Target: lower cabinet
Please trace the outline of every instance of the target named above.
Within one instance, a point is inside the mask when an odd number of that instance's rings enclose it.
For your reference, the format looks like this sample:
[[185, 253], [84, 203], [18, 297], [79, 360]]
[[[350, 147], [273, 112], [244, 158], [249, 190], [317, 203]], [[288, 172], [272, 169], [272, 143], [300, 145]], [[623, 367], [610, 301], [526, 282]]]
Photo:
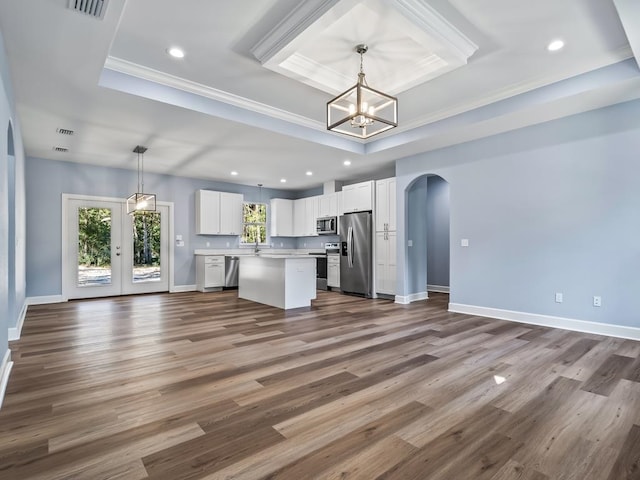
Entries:
[[376, 292], [380, 294], [396, 295], [396, 272], [397, 268], [396, 255], [396, 231], [376, 232], [376, 252], [375, 256], [376, 262]]
[[214, 288], [217, 289], [224, 287], [225, 283], [225, 257], [222, 255], [196, 255], [196, 290], [204, 292]]
[[340, 288], [340, 254], [329, 254], [327, 257], [327, 286], [329, 287]]

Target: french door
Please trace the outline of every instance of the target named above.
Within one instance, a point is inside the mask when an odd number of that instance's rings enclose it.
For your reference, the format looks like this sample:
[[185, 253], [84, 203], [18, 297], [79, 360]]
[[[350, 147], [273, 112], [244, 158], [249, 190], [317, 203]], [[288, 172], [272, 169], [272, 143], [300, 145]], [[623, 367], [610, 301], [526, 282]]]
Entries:
[[85, 298], [168, 291], [170, 266], [169, 237], [170, 210], [168, 205], [158, 205], [156, 211], [132, 216], [127, 214], [124, 201], [65, 196], [63, 210], [66, 214], [63, 220], [63, 293], [64, 299]]

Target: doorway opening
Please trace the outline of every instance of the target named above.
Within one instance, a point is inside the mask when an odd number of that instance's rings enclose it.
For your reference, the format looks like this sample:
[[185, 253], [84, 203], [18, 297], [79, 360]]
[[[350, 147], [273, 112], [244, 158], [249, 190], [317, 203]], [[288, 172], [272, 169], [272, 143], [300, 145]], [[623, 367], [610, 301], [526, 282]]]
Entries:
[[445, 294], [450, 293], [450, 207], [449, 184], [445, 179], [437, 175], [426, 174], [415, 179], [406, 190], [406, 237], [409, 243], [406, 248], [407, 282], [408, 292], [416, 299], [427, 298], [430, 292]]

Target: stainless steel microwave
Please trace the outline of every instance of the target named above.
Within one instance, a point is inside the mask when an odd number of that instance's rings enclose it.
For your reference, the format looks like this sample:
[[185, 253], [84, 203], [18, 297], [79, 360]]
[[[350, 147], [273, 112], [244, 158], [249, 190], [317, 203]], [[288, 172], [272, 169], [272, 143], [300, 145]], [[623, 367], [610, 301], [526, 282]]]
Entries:
[[323, 217], [317, 219], [316, 233], [319, 235], [333, 235], [337, 234], [337, 217], [333, 216], [329, 217]]

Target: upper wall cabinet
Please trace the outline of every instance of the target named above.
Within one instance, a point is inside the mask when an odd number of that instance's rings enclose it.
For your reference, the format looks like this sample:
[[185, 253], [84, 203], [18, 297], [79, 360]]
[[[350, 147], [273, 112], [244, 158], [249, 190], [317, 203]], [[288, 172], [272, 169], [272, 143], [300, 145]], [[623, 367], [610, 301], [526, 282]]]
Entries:
[[242, 231], [242, 211], [243, 195], [234, 193], [212, 191], [208, 190], [197, 190], [195, 196], [195, 208], [196, 234], [213, 235], [240, 235]]
[[396, 231], [396, 181], [395, 177], [376, 181], [376, 194], [375, 225], [376, 231]]
[[283, 199], [271, 199], [270, 204], [270, 228], [271, 226], [270, 236], [277, 237], [290, 237], [294, 236], [293, 205], [295, 200]]
[[373, 211], [374, 181], [367, 181], [365, 182], [343, 186], [342, 195], [344, 213], [348, 213], [360, 211]]
[[317, 235], [316, 228], [316, 220], [318, 216], [319, 202], [319, 196], [315, 196], [294, 200], [293, 206], [293, 226], [294, 236], [302, 237], [315, 236]]
[[338, 192], [334, 193], [326, 194], [319, 196], [319, 209], [318, 216], [319, 218], [337, 216], [338, 214]]

